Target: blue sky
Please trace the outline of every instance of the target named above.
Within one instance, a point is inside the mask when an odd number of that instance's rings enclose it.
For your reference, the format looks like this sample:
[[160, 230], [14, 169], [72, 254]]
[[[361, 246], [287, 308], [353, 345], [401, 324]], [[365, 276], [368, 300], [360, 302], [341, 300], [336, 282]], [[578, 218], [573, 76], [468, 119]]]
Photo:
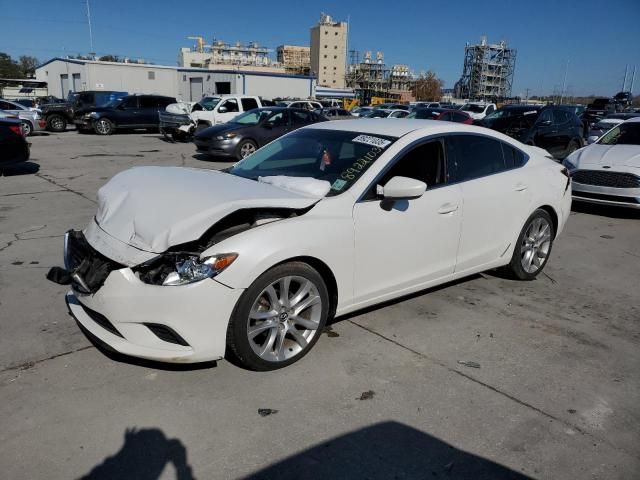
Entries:
[[[637, 66], [634, 93], [640, 94], [640, 0], [531, 0], [471, 1], [465, 0], [367, 1], [329, 0], [322, 2], [271, 1], [213, 2], [152, 1], [90, 0], [95, 51], [99, 54], [111, 53], [171, 65], [175, 65], [179, 48], [193, 43], [186, 36], [201, 35], [208, 39], [215, 37], [229, 42], [254, 41], [273, 48], [282, 43], [308, 45], [309, 28], [318, 20], [321, 9], [337, 19], [350, 19], [351, 29], [349, 49], [384, 51], [386, 63], [408, 63], [414, 71], [433, 69], [450, 88], [461, 75], [465, 42], [476, 43], [483, 34], [492, 42], [504, 39], [518, 51], [513, 93], [548, 94], [560, 89], [568, 60], [567, 90], [572, 95], [592, 94], [611, 95], [621, 89], [626, 64]], [[26, 54], [44, 60], [65, 54], [86, 53], [90, 51], [85, 2], [81, 0], [31, 0], [27, 2], [0, 0], [3, 21], [0, 30], [0, 50], [15, 56]]]

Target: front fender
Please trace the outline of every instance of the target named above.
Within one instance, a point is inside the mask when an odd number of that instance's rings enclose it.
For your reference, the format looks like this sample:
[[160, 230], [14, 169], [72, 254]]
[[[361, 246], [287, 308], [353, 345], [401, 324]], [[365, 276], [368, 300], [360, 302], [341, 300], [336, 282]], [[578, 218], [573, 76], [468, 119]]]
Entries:
[[303, 216], [277, 221], [251, 229], [221, 242], [203, 252], [202, 257], [223, 253], [238, 253], [238, 258], [230, 267], [217, 276], [216, 280], [232, 288], [248, 288], [256, 278], [274, 266], [297, 257], [311, 257], [326, 264], [335, 277], [338, 288], [338, 306], [343, 305], [351, 300], [353, 295], [353, 256], [354, 241], [353, 220], [350, 215], [340, 216], [336, 215], [318, 216], [309, 212]]

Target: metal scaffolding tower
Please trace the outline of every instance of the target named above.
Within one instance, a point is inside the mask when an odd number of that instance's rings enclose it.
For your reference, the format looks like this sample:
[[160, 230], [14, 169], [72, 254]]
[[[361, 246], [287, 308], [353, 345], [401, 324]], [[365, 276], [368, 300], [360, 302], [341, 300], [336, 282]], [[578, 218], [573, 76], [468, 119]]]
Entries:
[[495, 44], [488, 44], [486, 36], [482, 36], [479, 44], [465, 46], [465, 56], [462, 76], [455, 86], [455, 93], [458, 98], [467, 98], [471, 100], [489, 100], [494, 101], [510, 97], [515, 69], [516, 57], [516, 49], [508, 48], [505, 41]]

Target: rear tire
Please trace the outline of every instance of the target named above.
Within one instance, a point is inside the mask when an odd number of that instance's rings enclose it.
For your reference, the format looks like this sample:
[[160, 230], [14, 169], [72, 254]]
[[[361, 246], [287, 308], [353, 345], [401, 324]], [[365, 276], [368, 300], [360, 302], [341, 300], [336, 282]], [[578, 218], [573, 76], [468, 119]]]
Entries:
[[66, 130], [67, 126], [67, 120], [61, 115], [55, 114], [47, 117], [46, 126], [47, 130], [55, 132], [62, 132]]
[[31, 136], [33, 132], [33, 128], [32, 124], [28, 121], [24, 121], [23, 124], [23, 128], [24, 136]]
[[534, 279], [545, 267], [552, 249], [553, 241], [555, 237], [555, 231], [551, 217], [545, 210], [536, 209], [526, 222], [519, 236], [510, 262], [505, 268], [507, 274], [511, 277], [516, 279], [529, 281]]
[[328, 291], [323, 279], [317, 271], [304, 262], [292, 262], [279, 265], [261, 275], [252, 284], [241, 296], [232, 314], [227, 332], [227, 352], [233, 361], [248, 369], [258, 371], [268, 371], [285, 367], [299, 360], [308, 353], [317, 341], [326, 323], [330, 308]]

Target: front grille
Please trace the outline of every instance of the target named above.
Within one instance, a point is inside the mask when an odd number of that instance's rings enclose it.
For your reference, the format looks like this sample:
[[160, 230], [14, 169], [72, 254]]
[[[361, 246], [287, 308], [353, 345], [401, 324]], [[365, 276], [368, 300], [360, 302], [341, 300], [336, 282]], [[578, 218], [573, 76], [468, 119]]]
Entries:
[[640, 177], [629, 173], [605, 171], [599, 170], [578, 170], [572, 173], [572, 178], [575, 182], [587, 185], [600, 186], [618, 188], [640, 188]]
[[91, 247], [81, 232], [77, 231], [68, 231], [65, 240], [65, 267], [71, 276], [72, 286], [75, 291], [82, 293], [95, 293], [104, 283], [109, 274], [113, 271], [125, 267], [107, 258]]
[[85, 313], [96, 323], [109, 332], [122, 338], [124, 338], [123, 336], [107, 318], [103, 315], [97, 312], [90, 309], [79, 302]]

